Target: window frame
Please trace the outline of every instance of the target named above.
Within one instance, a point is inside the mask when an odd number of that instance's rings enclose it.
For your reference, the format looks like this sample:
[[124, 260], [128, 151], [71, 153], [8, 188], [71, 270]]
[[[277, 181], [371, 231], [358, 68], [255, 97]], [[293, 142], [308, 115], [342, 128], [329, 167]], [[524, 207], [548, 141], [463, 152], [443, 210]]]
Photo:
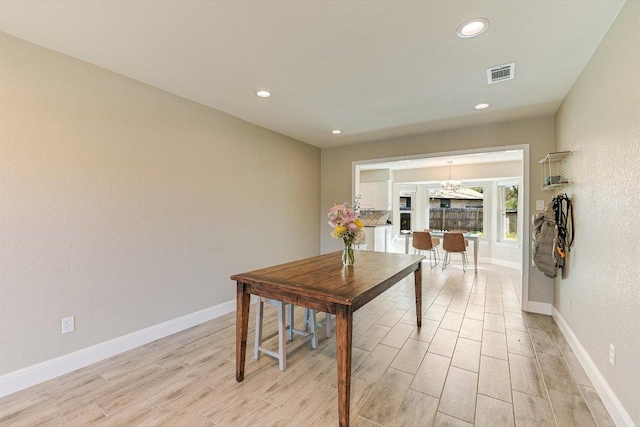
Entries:
[[[522, 211], [522, 184], [520, 179], [510, 179], [508, 180], [501, 180], [496, 182], [497, 218], [496, 242], [500, 244], [518, 246], [522, 244], [522, 215], [520, 214]], [[506, 188], [516, 186], [518, 190], [518, 195], [516, 211], [517, 216], [516, 225], [516, 232], [517, 236], [515, 240], [507, 239], [506, 237], [506, 216], [507, 212], [506, 203]]]
[[[483, 229], [482, 236], [478, 239], [481, 241], [488, 241], [490, 237], [487, 231], [490, 227], [490, 208], [487, 204], [486, 193], [487, 195], [487, 189], [490, 189], [491, 181], [475, 181], [463, 182], [460, 188], [464, 188], [469, 189], [477, 187], [482, 187], [484, 196], [482, 209], [483, 213], [483, 219], [482, 223]], [[426, 206], [425, 219], [427, 226], [429, 223], [429, 206], [431, 198], [430, 190], [437, 190], [441, 188], [440, 184], [425, 185], [426, 199], [427, 201]]]

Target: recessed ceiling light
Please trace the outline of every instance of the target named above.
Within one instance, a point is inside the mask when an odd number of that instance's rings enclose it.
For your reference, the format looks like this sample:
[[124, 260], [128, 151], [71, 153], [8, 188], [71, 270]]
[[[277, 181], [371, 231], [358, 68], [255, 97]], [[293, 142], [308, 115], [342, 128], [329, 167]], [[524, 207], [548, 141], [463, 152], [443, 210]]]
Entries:
[[342, 133], [342, 131], [338, 129], [334, 129], [336, 130], [332, 130], [331, 133], [335, 135], [338, 135]]
[[489, 108], [491, 105], [491, 103], [480, 103], [476, 105], [473, 107], [477, 110], [481, 110]]
[[261, 91], [257, 91], [256, 94], [257, 96], [263, 98], [267, 98], [271, 96], [271, 93], [267, 91], [263, 90], [259, 90]]
[[484, 32], [489, 26], [489, 21], [484, 18], [476, 18], [466, 22], [459, 26], [456, 34], [462, 38], [469, 38], [474, 37]]

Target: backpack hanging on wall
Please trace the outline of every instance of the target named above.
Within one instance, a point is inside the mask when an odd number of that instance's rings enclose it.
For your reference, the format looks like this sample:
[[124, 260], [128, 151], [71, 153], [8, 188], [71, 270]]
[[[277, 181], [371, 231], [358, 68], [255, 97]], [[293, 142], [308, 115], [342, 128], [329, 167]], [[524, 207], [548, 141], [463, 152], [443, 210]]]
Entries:
[[552, 205], [548, 204], [540, 213], [533, 215], [532, 221], [534, 230], [532, 236], [532, 264], [548, 277], [553, 278], [556, 276], [556, 263], [553, 255], [557, 241], [557, 236], [555, 216]]
[[548, 277], [553, 278], [557, 275], [557, 268], [564, 269], [567, 254], [573, 245], [574, 237], [572, 203], [570, 198], [565, 194], [560, 194], [539, 213], [532, 217], [534, 229], [532, 236], [532, 263]]

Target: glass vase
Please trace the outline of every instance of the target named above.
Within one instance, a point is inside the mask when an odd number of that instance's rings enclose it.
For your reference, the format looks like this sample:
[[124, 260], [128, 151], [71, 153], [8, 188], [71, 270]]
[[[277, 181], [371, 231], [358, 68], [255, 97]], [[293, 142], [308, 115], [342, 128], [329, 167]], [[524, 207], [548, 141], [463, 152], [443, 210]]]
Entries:
[[354, 264], [355, 258], [355, 252], [354, 247], [352, 243], [347, 243], [345, 242], [343, 250], [342, 257], [343, 265], [346, 266], [351, 266]]

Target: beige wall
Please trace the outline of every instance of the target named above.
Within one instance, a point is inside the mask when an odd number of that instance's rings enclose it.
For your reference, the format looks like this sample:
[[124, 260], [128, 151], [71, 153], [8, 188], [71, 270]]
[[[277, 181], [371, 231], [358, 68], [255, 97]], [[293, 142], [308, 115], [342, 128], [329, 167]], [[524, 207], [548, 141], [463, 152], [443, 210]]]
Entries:
[[[229, 280], [230, 274], [319, 254], [320, 150], [212, 109], [80, 61], [2, 34], [0, 45], [0, 375], [234, 299], [236, 285]], [[76, 315], [76, 332], [61, 336], [61, 317]]]
[[[521, 121], [495, 124], [461, 129], [393, 140], [364, 143], [322, 150], [322, 158], [321, 213], [326, 213], [334, 202], [351, 201], [352, 162], [357, 161], [389, 158], [414, 155], [438, 153], [489, 147], [508, 146], [526, 144], [530, 145], [530, 205], [535, 207], [535, 199], [550, 201], [551, 196], [540, 189], [540, 169], [537, 162], [554, 149], [554, 124], [552, 116]], [[553, 281], [531, 268], [529, 276], [529, 300], [551, 304], [553, 296]], [[330, 228], [324, 221], [321, 228], [322, 253], [340, 249], [339, 243], [330, 237]], [[525, 212], [525, 218], [529, 218], [531, 213]]]
[[[568, 276], [565, 280], [556, 279], [554, 305], [571, 328], [636, 424], [640, 425], [640, 197], [640, 8], [640, 2], [628, 1], [563, 103], [556, 116], [557, 149], [573, 151], [574, 184], [565, 190], [574, 202], [576, 239], [568, 261]], [[609, 343], [613, 343], [616, 349], [616, 367], [608, 363]]]
[[389, 169], [381, 169], [379, 170], [366, 170], [360, 172], [360, 182], [372, 182], [389, 181], [393, 181], [393, 172]]

